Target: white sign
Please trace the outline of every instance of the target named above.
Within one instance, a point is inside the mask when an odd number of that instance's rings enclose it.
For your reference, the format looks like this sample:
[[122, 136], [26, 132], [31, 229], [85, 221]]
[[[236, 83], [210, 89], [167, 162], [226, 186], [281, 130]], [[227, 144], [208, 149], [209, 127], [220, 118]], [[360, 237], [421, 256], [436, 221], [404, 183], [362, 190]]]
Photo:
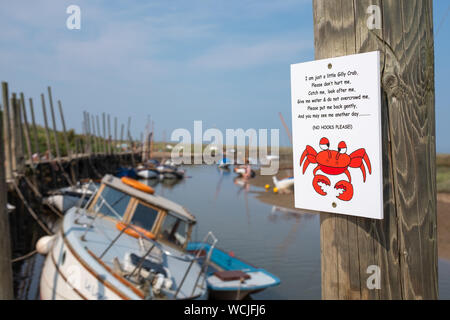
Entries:
[[292, 114], [293, 124], [293, 144], [295, 207], [312, 210], [379, 219], [383, 219], [383, 205], [381, 121], [380, 74], [380, 57], [377, 51], [372, 52], [291, 65]]

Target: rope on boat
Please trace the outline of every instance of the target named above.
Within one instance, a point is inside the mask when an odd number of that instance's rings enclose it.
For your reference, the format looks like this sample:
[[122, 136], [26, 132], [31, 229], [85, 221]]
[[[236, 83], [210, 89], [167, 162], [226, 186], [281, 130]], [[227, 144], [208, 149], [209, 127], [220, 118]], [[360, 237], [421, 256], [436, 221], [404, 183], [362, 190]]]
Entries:
[[18, 262], [26, 259], [32, 256], [37, 253], [37, 250], [32, 250], [34, 251], [30, 252], [29, 253], [11, 260], [12, 263]]
[[15, 189], [17, 194], [27, 208], [29, 212], [31, 215], [39, 225], [48, 235], [52, 235], [53, 234], [47, 226], [42, 222], [34, 211], [29, 204], [23, 195], [18, 186], [15, 180], [12, 180], [12, 183]]

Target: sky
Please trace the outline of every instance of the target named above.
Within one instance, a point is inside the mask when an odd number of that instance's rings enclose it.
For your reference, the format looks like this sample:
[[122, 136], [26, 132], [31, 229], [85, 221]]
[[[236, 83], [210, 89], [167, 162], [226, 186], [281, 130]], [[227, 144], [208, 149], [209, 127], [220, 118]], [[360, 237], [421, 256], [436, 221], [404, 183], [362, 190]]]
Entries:
[[[290, 64], [314, 60], [314, 45], [312, 0], [163, 0], [141, 1], [137, 0], [61, 1], [48, 0], [12, 1], [0, 0], [0, 80], [9, 82], [10, 92], [24, 92], [25, 96], [33, 98], [38, 122], [43, 123], [39, 94], [47, 92], [47, 85], [52, 87], [54, 101], [60, 99], [63, 104], [67, 126], [81, 132], [83, 114], [85, 110], [95, 115], [105, 112], [125, 123], [132, 116], [131, 134], [136, 138], [144, 131], [149, 115], [154, 122], [156, 139], [169, 138], [172, 131], [178, 128], [185, 128], [193, 132], [193, 120], [202, 120], [204, 128], [280, 129], [280, 145], [291, 145], [278, 116], [280, 111], [290, 127], [291, 121]], [[450, 4], [448, 0], [434, 0], [437, 146], [437, 152], [450, 153], [450, 102], [449, 77], [450, 71], [450, 18], [447, 10]], [[66, 8], [73, 3], [81, 8], [81, 30], [68, 30]]]

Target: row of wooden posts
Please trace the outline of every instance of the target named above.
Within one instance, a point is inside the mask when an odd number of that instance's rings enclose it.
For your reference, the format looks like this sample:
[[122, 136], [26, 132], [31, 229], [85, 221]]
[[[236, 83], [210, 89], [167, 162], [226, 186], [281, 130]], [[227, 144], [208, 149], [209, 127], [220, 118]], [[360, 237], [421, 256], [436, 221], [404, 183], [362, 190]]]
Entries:
[[[51, 189], [71, 185], [84, 178], [100, 178], [107, 173], [112, 173], [120, 166], [136, 165], [141, 156], [138, 144], [132, 137], [130, 133], [131, 117], [128, 118], [126, 139], [124, 136], [125, 126], [121, 125], [120, 141], [118, 138], [118, 118], [114, 118], [114, 136], [111, 130], [111, 115], [102, 113], [103, 127], [100, 126], [100, 117], [92, 115], [85, 111], [83, 115], [83, 135], [75, 135], [74, 146], [70, 143], [61, 101], [57, 101], [62, 130], [58, 131], [56, 114], [54, 109], [51, 86], [47, 88], [49, 106], [52, 128], [49, 128], [45, 96], [41, 93], [41, 100], [44, 123], [46, 152], [42, 155], [39, 143], [38, 126], [36, 122], [33, 98], [28, 98], [29, 114], [27, 111], [24, 93], [9, 93], [8, 83], [2, 81], [2, 103], [0, 115], [0, 163], [5, 164], [0, 166], [0, 299], [14, 299], [14, 294], [12, 282], [13, 276], [11, 257], [33, 250], [34, 242], [23, 234], [29, 232], [30, 214], [35, 223], [48, 233], [48, 229], [40, 216], [44, 209], [42, 201], [43, 195]], [[7, 203], [13, 204], [16, 208], [13, 215], [9, 216], [7, 210]], [[66, 153], [64, 154], [58, 138], [58, 133], [62, 134]], [[27, 116], [31, 114], [31, 123]]]
[[[29, 108], [31, 116], [31, 124], [29, 124], [25, 98], [23, 93], [18, 94], [14, 93], [9, 96], [8, 83], [2, 81], [3, 111], [3, 141], [5, 148], [6, 179], [9, 181], [14, 175], [23, 173], [27, 161], [34, 163], [47, 160], [61, 160], [62, 156], [58, 136], [57, 123], [53, 101], [51, 87], [47, 87], [49, 106], [52, 124], [52, 129], [49, 128], [45, 96], [41, 93], [41, 99], [47, 151], [41, 156], [39, 145], [33, 98], [29, 98]], [[102, 128], [99, 115], [94, 116], [84, 110], [83, 117], [83, 139], [75, 135], [75, 146], [74, 150], [69, 142], [62, 104], [58, 99], [58, 107], [61, 121], [63, 138], [68, 159], [81, 155], [100, 154], [113, 154], [121, 152], [124, 144], [124, 124], [121, 125], [120, 140], [118, 140], [118, 118], [114, 117], [114, 136], [111, 130], [111, 115], [102, 113]], [[126, 145], [132, 148], [137, 146], [130, 133], [131, 117], [128, 117]], [[54, 142], [52, 149], [51, 136], [51, 130]]]

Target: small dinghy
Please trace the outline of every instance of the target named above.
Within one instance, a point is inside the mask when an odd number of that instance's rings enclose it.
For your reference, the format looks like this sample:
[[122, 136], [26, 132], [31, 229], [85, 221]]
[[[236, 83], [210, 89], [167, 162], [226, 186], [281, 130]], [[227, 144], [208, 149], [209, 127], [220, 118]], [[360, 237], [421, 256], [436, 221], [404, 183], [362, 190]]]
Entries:
[[231, 165], [231, 161], [228, 158], [224, 157], [218, 162], [218, 167], [222, 169], [229, 169], [230, 165]]
[[209, 297], [213, 299], [242, 300], [250, 294], [258, 292], [270, 287], [276, 286], [280, 284], [280, 279], [264, 269], [255, 267], [235, 257], [234, 254], [227, 253], [204, 242], [190, 242], [187, 247], [187, 251], [204, 258], [207, 270], [207, 282], [209, 290]]
[[273, 181], [275, 186], [278, 190], [279, 191], [287, 191], [293, 188], [294, 184], [294, 177], [290, 177], [280, 180], [277, 179], [276, 176], [273, 176]]
[[149, 169], [145, 170], [141, 170], [137, 172], [138, 177], [145, 179], [155, 179], [159, 177], [159, 175], [158, 171], [152, 169]]
[[47, 255], [42, 272], [40, 284], [41, 299], [128, 300], [142, 300], [205, 299], [208, 294], [205, 270], [197, 257], [185, 252], [196, 218], [183, 207], [165, 198], [155, 195], [152, 188], [137, 181], [126, 177], [121, 179], [108, 175], [103, 178], [101, 186], [84, 207], [73, 207], [65, 214], [60, 230], [54, 235], [41, 237], [36, 244], [36, 250], [41, 254]]
[[48, 196], [43, 199], [43, 203], [47, 205], [52, 206], [58, 210], [62, 213], [66, 212], [71, 208], [78, 205], [85, 205], [90, 197], [93, 195], [97, 187], [95, 183], [85, 183], [81, 184], [79, 183], [75, 186], [62, 188], [54, 191], [50, 192]]
[[157, 171], [162, 179], [183, 179], [185, 174], [185, 171], [177, 167], [165, 165], [161, 165], [156, 168]]
[[15, 211], [16, 207], [8, 203], [7, 204], [7, 212], [10, 213]]
[[137, 171], [133, 168], [127, 168], [121, 167], [117, 169], [116, 176], [120, 178], [123, 177], [127, 177], [135, 179], [138, 175], [137, 176]]
[[163, 164], [167, 166], [171, 166], [174, 167], [179, 166], [171, 159], [167, 159]]
[[[234, 172], [239, 176], [245, 176], [247, 171], [248, 170], [246, 165], [239, 165], [241, 166], [237, 166], [234, 168]], [[250, 177], [253, 178], [256, 176], [256, 172], [252, 169], [250, 169]]]

